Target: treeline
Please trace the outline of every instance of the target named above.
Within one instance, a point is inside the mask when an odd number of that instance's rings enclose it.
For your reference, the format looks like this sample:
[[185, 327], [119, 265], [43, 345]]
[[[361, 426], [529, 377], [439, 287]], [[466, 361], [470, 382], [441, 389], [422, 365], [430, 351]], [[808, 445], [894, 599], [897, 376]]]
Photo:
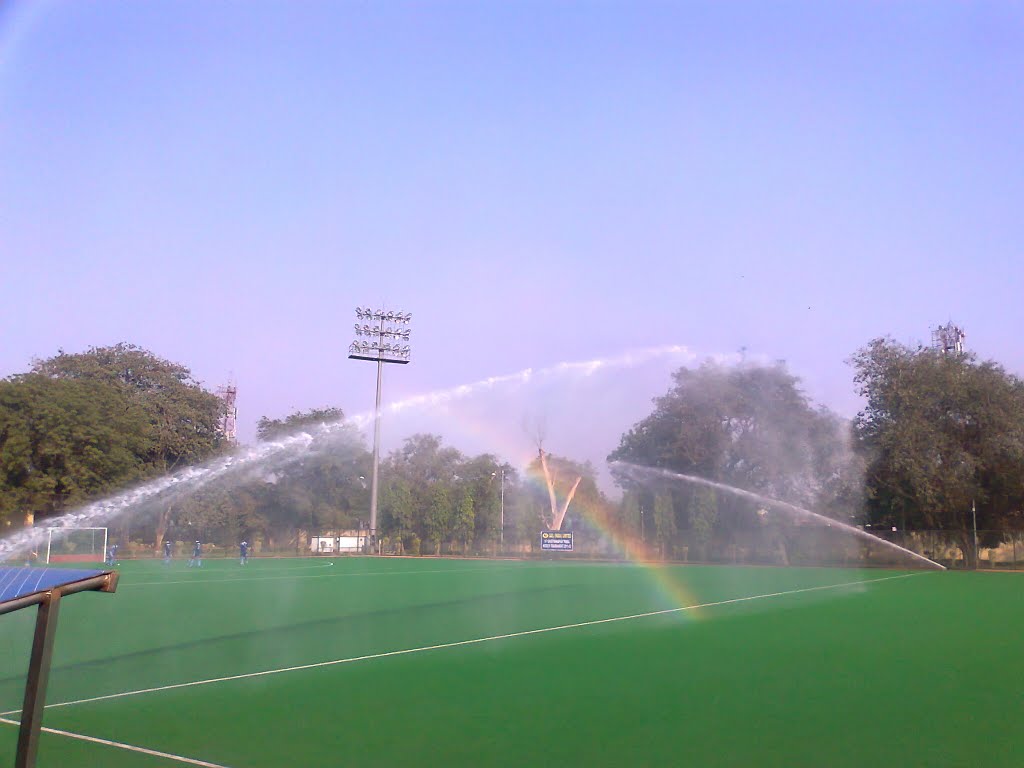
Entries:
[[[200, 540], [227, 547], [243, 539], [256, 543], [258, 551], [306, 551], [311, 537], [368, 532], [372, 458], [360, 432], [344, 428], [344, 414], [337, 408], [296, 413], [282, 420], [261, 419], [257, 435], [261, 443], [304, 432], [315, 437], [298, 450], [277, 455], [272, 467], [258, 465], [242, 476], [229, 477], [158, 505], [154, 515], [137, 516], [132, 536], [150, 543], [166, 536], [176, 541]], [[434, 434], [416, 434], [406, 439], [400, 448], [381, 459], [378, 531], [384, 551], [401, 554], [490, 554], [529, 550], [537, 537], [548, 491], [530, 478], [537, 473], [536, 461], [524, 475], [492, 454], [466, 456]], [[591, 467], [557, 457], [548, 457], [559, 479], [584, 475], [576, 494], [577, 505], [609, 504], [597, 488]], [[573, 521], [586, 526], [579, 505]]]
[[[712, 560], [750, 558], [779, 562], [800, 561], [794, 526], [775, 525], [761, 502], [669, 477], [665, 472], [697, 476], [795, 504], [844, 523], [889, 531], [939, 530], [956, 542], [967, 564], [975, 564], [974, 518], [987, 548], [1024, 529], [1024, 383], [995, 363], [877, 338], [851, 357], [855, 384], [867, 405], [852, 423], [811, 402], [785, 365], [705, 365], [675, 372], [668, 392], [654, 401], [652, 412], [626, 432], [608, 458], [623, 498], [612, 501], [599, 490], [593, 466], [548, 454], [546, 475], [539, 456], [523, 471], [495, 455], [466, 456], [433, 435], [414, 435], [381, 461], [378, 526], [388, 551], [412, 553], [466, 553], [521, 552], [533, 549], [549, 512], [577, 486], [563, 527], [579, 532], [590, 553], [610, 555], [628, 546], [665, 559]], [[90, 500], [232, 450], [217, 431], [223, 403], [193, 379], [188, 369], [129, 344], [38, 360], [29, 372], [0, 381], [0, 524], [18, 525], [29, 512], [41, 521]], [[305, 550], [310, 536], [368, 528], [371, 457], [361, 433], [346, 426], [343, 411], [331, 407], [258, 422], [258, 441], [265, 443], [302, 430], [315, 437], [301, 450], [288, 451], [196, 491], [162, 498], [115, 529], [115, 535], [155, 548], [165, 538], [231, 545], [244, 538], [267, 548]], [[636, 470], [635, 466], [664, 470], [660, 475]]]
[[[942, 548], [952, 542], [968, 567], [978, 564], [973, 529], [981, 531], [979, 548], [993, 548], [1024, 531], [1024, 383], [994, 362], [979, 362], [972, 354], [949, 354], [927, 347], [912, 348], [887, 339], [875, 339], [850, 358], [857, 390], [867, 405], [850, 424], [811, 402], [784, 365], [724, 367], [712, 364], [676, 372], [672, 389], [656, 401], [652, 413], [626, 433], [610, 459], [702, 477], [782, 500], [921, 549], [929, 556], [943, 557]], [[759, 558], [787, 563], [799, 526], [773, 526], [761, 503], [693, 484], [659, 481], [618, 467], [615, 474], [624, 490], [623, 519], [636, 521], [645, 507], [655, 543], [666, 558], [737, 559], [739, 548], [760, 548]], [[912, 533], [930, 531], [930, 538]]]

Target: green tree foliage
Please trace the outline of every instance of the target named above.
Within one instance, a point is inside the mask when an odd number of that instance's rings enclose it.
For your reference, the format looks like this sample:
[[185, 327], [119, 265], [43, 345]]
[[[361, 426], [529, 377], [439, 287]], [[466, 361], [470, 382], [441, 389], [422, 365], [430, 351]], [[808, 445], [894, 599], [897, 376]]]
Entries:
[[677, 530], [677, 522], [671, 493], [663, 491], [654, 495], [653, 506], [653, 519], [656, 536], [660, 546], [662, 558], [672, 557]]
[[[312, 437], [312, 442], [288, 462], [277, 466], [263, 475], [260, 516], [267, 524], [265, 535], [268, 540], [294, 539], [297, 548], [301, 549], [307, 537], [315, 534], [365, 527], [369, 514], [368, 476], [370, 472], [370, 455], [358, 430], [345, 422], [342, 409], [334, 407], [297, 412], [279, 420], [263, 417], [258, 423], [258, 438], [262, 441], [274, 441], [286, 436], [304, 432]], [[324, 425], [331, 425], [331, 429], [323, 430]]]
[[151, 440], [146, 463], [161, 471], [172, 471], [182, 466], [204, 460], [220, 448], [219, 421], [224, 404], [217, 396], [205, 390], [192, 376], [188, 368], [163, 359], [144, 349], [127, 343], [121, 343], [110, 347], [94, 347], [83, 353], [60, 353], [52, 358], [34, 361], [32, 372], [51, 378], [94, 381], [116, 386], [127, 399], [131, 407], [137, 408], [149, 424]]
[[441, 543], [449, 538], [454, 517], [451, 496], [448, 485], [444, 483], [434, 483], [429, 492], [429, 503], [425, 510], [424, 523], [425, 538], [435, 545], [435, 554], [441, 554]]
[[462, 543], [464, 548], [468, 547], [473, 538], [475, 515], [474, 497], [471, 489], [467, 486], [462, 486], [452, 525], [452, 533], [453, 539]]
[[380, 528], [391, 535], [395, 535], [404, 541], [406, 537], [415, 532], [417, 516], [412, 494], [409, 483], [404, 477], [395, 475], [385, 476], [380, 489], [379, 498]]
[[257, 424], [257, 439], [262, 442], [270, 442], [279, 438], [307, 430], [316, 430], [326, 425], [341, 423], [344, 419], [344, 413], [342, 409], [335, 407], [328, 407], [296, 412], [282, 419], [271, 419], [265, 416], [260, 418]]
[[408, 550], [413, 539], [427, 541], [435, 552], [441, 552], [446, 545], [450, 551], [493, 552], [500, 537], [502, 470], [505, 478], [506, 539], [516, 538], [509, 525], [514, 517], [513, 507], [517, 493], [516, 472], [489, 453], [469, 458], [445, 444], [438, 435], [416, 434], [406, 439], [402, 446], [387, 457], [381, 467], [380, 524], [383, 535], [401, 538]]
[[[294, 413], [282, 419], [262, 418], [259, 422], [259, 438], [268, 441], [276, 441], [288, 435], [304, 432], [308, 437], [296, 451], [275, 456], [275, 460], [208, 484], [198, 491], [173, 497], [164, 507], [153, 531], [139, 531], [147, 539], [159, 541], [164, 535], [187, 541], [197, 537], [209, 543], [232, 547], [243, 538], [251, 542], [260, 541], [264, 547], [305, 551], [309, 536], [365, 527], [369, 514], [369, 491], [365, 476], [369, 474], [370, 456], [358, 431], [345, 423], [342, 409], [327, 408]], [[325, 424], [331, 424], [331, 430], [320, 429]]]
[[[782, 362], [771, 366], [746, 365], [729, 367], [707, 362], [696, 370], [683, 368], [673, 374], [673, 385], [667, 394], [655, 400], [653, 412], [627, 432], [609, 459], [699, 476], [821, 511], [850, 517], [857, 510], [844, 502], [857, 475], [846, 424], [828, 411], [814, 407]], [[670, 551], [678, 529], [688, 530], [691, 544], [704, 550], [717, 538], [727, 547], [741, 531], [753, 529], [757, 522], [756, 507], [749, 501], [676, 483], [670, 491], [640, 482], [621, 472], [616, 476], [622, 486], [645, 494], [640, 503], [655, 513], [654, 534], [663, 550]]]
[[[164, 359], [147, 350], [128, 343], [120, 343], [109, 347], [93, 347], [83, 353], [67, 353], [60, 351], [56, 356], [33, 362], [33, 373], [55, 379], [97, 382], [116, 389], [126, 398], [129, 408], [133, 409], [147, 422], [148, 450], [142, 458], [149, 474], [172, 472], [185, 466], [203, 461], [224, 448], [219, 428], [224, 405], [220, 398], [204, 389], [193, 377], [187, 367]], [[169, 504], [161, 510], [155, 524], [156, 547], [160, 546], [174, 508]]]
[[628, 489], [624, 492], [619, 509], [619, 521], [624, 534], [636, 539], [640, 539], [641, 529], [641, 521], [640, 512], [641, 494], [635, 489]]
[[507, 464], [501, 464], [493, 454], [483, 454], [478, 456], [464, 459], [457, 468], [458, 483], [463, 495], [470, 494], [473, 504], [473, 527], [470, 538], [476, 542], [476, 547], [482, 551], [493, 545], [498, 538], [500, 527], [501, 493], [502, 473], [507, 487], [515, 480], [514, 470]]
[[141, 412], [133, 407], [124, 390], [96, 380], [55, 380], [35, 373], [0, 381], [0, 519], [16, 517], [16, 513], [30, 512], [42, 516], [53, 515], [94, 498], [118, 490], [147, 473], [143, 458], [149, 454], [154, 440], [152, 426]]
[[867, 403], [854, 422], [858, 449], [867, 462], [866, 482], [869, 511], [873, 522], [913, 528], [947, 530], [958, 534], [961, 550], [969, 566], [977, 563], [973, 546], [971, 505], [976, 504], [979, 529], [1004, 530], [1019, 525], [1024, 501], [1024, 383], [993, 362], [979, 362], [972, 354], [954, 355], [927, 348], [910, 348], [888, 339], [875, 339], [852, 356], [856, 382]]

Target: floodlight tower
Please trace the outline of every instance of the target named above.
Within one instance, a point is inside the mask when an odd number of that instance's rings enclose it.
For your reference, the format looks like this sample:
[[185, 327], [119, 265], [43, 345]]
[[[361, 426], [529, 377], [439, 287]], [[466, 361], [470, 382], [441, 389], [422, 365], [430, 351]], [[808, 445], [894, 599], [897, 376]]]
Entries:
[[375, 361], [377, 365], [376, 401], [374, 416], [374, 433], [369, 532], [369, 542], [372, 550], [376, 546], [380, 425], [383, 364], [387, 363], [406, 364], [410, 363], [410, 347], [408, 343], [411, 332], [411, 313], [388, 311], [357, 307], [355, 311], [358, 322], [354, 326], [357, 339], [349, 346], [349, 359]]

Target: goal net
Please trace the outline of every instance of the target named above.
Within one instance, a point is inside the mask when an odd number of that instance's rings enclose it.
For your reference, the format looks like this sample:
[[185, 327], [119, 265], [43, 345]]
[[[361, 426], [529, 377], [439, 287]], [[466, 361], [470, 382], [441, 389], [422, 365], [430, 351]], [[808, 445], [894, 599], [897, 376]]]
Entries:
[[104, 562], [108, 538], [108, 529], [103, 526], [93, 528], [49, 528], [45, 556], [45, 563], [76, 562]]

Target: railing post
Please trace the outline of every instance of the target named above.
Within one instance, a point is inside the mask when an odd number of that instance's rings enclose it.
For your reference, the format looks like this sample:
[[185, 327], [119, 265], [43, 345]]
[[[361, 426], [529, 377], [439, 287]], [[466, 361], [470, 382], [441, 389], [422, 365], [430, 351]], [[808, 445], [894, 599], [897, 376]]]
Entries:
[[53, 645], [59, 611], [61, 593], [59, 589], [54, 589], [38, 606], [36, 623], [21, 718], [15, 768], [31, 768], [35, 766], [40, 731], [52, 655]]

